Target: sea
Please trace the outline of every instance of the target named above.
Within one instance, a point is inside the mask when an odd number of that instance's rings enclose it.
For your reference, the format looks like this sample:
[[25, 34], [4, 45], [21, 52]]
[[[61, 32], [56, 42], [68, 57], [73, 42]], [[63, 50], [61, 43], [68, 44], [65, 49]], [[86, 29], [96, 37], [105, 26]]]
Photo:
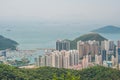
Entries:
[[[7, 38], [9, 38], [19, 43], [18, 48], [24, 50], [30, 50], [38, 48], [55, 48], [56, 40], [62, 39], [60, 40], [67, 39], [72, 40], [84, 34], [89, 33], [92, 29], [93, 28], [87, 29], [88, 28], [82, 29], [81, 30], [81, 26], [77, 26], [77, 27], [69, 25], [53, 24], [55, 25], [51, 24], [47, 24], [37, 25], [33, 24], [35, 25], [29, 24], [18, 24], [14, 25], [8, 24], [3, 24], [5, 25], [0, 25], [0, 35], [2, 35]], [[110, 40], [116, 41], [115, 42], [115, 44], [117, 40], [120, 40], [120, 34], [106, 34], [100, 33], [101, 35]]]

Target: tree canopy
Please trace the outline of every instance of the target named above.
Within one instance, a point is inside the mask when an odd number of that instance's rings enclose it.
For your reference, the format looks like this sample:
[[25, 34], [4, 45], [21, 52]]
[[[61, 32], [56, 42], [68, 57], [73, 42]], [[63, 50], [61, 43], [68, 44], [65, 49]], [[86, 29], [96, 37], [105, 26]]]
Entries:
[[74, 70], [59, 68], [43, 67], [32, 69], [22, 69], [8, 65], [0, 64], [0, 79], [3, 80], [120, 80], [120, 71], [115, 69], [99, 66], [97, 66], [81, 70]]

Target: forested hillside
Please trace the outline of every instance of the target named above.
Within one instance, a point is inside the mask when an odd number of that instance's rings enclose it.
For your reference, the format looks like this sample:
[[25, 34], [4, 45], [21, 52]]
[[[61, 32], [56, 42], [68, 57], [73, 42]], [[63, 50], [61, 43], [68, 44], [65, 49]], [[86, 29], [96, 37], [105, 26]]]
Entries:
[[52, 68], [48, 67], [44, 67], [33, 69], [20, 69], [16, 67], [11, 66], [2, 64], [0, 64], [0, 80], [120, 80], [120, 71], [118, 70], [104, 67], [98, 66], [93, 67], [81, 70], [74, 70], [64, 69]]

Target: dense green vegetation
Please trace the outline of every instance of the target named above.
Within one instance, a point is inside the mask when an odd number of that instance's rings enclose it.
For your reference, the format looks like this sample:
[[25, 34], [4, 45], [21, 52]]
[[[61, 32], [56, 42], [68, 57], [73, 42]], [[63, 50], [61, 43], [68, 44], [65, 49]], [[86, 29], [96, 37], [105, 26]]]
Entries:
[[101, 41], [108, 40], [100, 35], [101, 34], [95, 33], [88, 33], [90, 34], [85, 34], [77, 38], [72, 41], [70, 41], [70, 48], [73, 49], [77, 49], [77, 42], [81, 40], [81, 41], [85, 41], [94, 40], [101, 42]]
[[115, 69], [104, 67], [100, 66], [96, 66], [94, 67], [82, 70], [80, 73], [82, 76], [81, 75], [81, 80], [120, 80], [120, 74], [119, 76], [120, 72], [120, 71]]
[[92, 31], [92, 32], [103, 33], [112, 33], [110, 34], [116, 33], [120, 33], [120, 28], [115, 26], [109, 25], [110, 26], [106, 26]]
[[0, 64], [0, 80], [120, 80], [120, 71], [118, 70], [104, 67], [98, 66], [93, 67], [81, 70], [74, 70], [64, 69], [52, 68], [48, 67], [44, 67], [33, 69], [20, 69], [16, 67], [14, 67], [7, 65]]
[[10, 39], [4, 37], [0, 35], [0, 50], [11, 49], [16, 49], [16, 48], [18, 44], [18, 43]]

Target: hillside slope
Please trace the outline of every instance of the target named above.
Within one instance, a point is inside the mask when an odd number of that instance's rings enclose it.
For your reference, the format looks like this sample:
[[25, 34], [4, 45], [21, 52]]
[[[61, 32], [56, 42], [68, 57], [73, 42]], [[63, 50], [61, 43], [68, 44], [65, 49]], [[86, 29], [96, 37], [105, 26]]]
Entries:
[[11, 49], [16, 49], [16, 48], [18, 44], [17, 42], [10, 39], [4, 37], [0, 35], [0, 50]]

